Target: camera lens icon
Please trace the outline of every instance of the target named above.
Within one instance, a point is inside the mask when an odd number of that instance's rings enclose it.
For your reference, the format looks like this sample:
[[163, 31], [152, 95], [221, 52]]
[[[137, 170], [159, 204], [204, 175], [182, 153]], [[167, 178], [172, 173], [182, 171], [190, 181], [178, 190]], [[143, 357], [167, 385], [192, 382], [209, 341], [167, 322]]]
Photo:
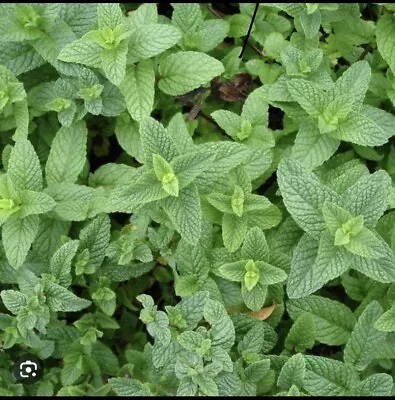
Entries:
[[20, 365], [20, 376], [23, 378], [28, 378], [37, 376], [37, 374], [36, 372], [38, 368], [38, 366], [35, 362], [28, 360], [27, 360]]
[[36, 382], [42, 377], [43, 371], [42, 367], [41, 362], [38, 358], [33, 355], [29, 354], [25, 354], [25, 355], [18, 359], [14, 366], [14, 375], [17, 380], [22, 383], [27, 384], [31, 384]]

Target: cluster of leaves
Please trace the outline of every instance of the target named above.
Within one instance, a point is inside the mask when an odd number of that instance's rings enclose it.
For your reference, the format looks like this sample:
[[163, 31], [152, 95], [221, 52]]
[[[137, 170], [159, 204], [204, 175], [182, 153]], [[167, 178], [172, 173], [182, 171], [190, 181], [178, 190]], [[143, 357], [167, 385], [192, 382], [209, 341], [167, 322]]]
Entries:
[[[395, 396], [395, 193], [392, 181], [395, 176], [395, 17], [393, 4], [260, 3], [245, 52], [239, 57], [256, 4], [69, 4], [0, 4], [0, 229], [0, 396], [62, 396], [262, 396]], [[25, 386], [12, 375], [13, 363], [27, 351], [42, 360], [44, 375], [39, 382]]]

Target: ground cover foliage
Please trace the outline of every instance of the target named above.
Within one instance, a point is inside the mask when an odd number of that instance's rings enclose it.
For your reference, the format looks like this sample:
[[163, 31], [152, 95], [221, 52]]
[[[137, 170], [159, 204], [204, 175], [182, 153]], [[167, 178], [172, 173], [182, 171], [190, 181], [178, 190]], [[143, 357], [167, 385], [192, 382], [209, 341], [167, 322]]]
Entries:
[[[395, 355], [395, 195], [392, 182], [395, 172], [395, 25], [394, 4], [260, 3], [244, 54], [239, 58], [255, 7], [254, 3], [174, 4], [0, 4], [0, 120], [1, 164], [0, 187], [0, 394], [11, 396], [110, 396], [229, 396], [233, 395], [352, 396], [394, 395]], [[41, 381], [25, 386], [14, 378], [11, 366], [25, 352], [39, 357], [45, 370]]]

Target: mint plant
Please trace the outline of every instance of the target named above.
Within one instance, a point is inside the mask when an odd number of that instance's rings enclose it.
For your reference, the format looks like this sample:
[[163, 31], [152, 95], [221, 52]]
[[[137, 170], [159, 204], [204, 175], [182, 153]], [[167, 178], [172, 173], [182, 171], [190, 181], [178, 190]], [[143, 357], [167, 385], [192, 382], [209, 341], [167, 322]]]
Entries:
[[267, 262], [269, 259], [269, 249], [264, 234], [259, 228], [256, 227], [249, 230], [245, 236], [244, 242], [240, 252], [240, 261], [222, 264], [219, 268], [219, 272], [225, 279], [237, 282], [241, 282], [241, 288], [243, 301], [249, 309], [256, 311], [260, 310], [263, 306], [267, 293], [267, 286], [282, 282], [288, 277], [285, 272], [280, 268], [273, 266]]
[[[395, 396], [395, 323], [395, 108], [395, 8], [393, 4], [265, 3], [160, 3], [71, 4], [1, 4], [0, 12], [0, 396]], [[41, 364], [40, 378], [29, 384], [18, 372], [18, 359], [35, 356]]]

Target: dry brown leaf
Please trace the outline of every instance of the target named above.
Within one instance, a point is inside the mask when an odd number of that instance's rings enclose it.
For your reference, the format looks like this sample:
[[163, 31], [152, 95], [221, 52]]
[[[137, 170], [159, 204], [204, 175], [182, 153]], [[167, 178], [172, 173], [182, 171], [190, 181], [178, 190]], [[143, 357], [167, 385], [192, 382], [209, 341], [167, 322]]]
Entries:
[[269, 306], [265, 307], [260, 310], [255, 312], [251, 311], [246, 314], [258, 320], [265, 320], [270, 317], [270, 316], [274, 311], [276, 307], [276, 304], [273, 300], [273, 304]]
[[244, 102], [248, 94], [249, 89], [251, 85], [252, 79], [250, 75], [246, 73], [241, 73], [234, 76], [231, 82], [223, 82], [219, 88], [220, 96], [223, 100], [230, 102], [240, 101]]

